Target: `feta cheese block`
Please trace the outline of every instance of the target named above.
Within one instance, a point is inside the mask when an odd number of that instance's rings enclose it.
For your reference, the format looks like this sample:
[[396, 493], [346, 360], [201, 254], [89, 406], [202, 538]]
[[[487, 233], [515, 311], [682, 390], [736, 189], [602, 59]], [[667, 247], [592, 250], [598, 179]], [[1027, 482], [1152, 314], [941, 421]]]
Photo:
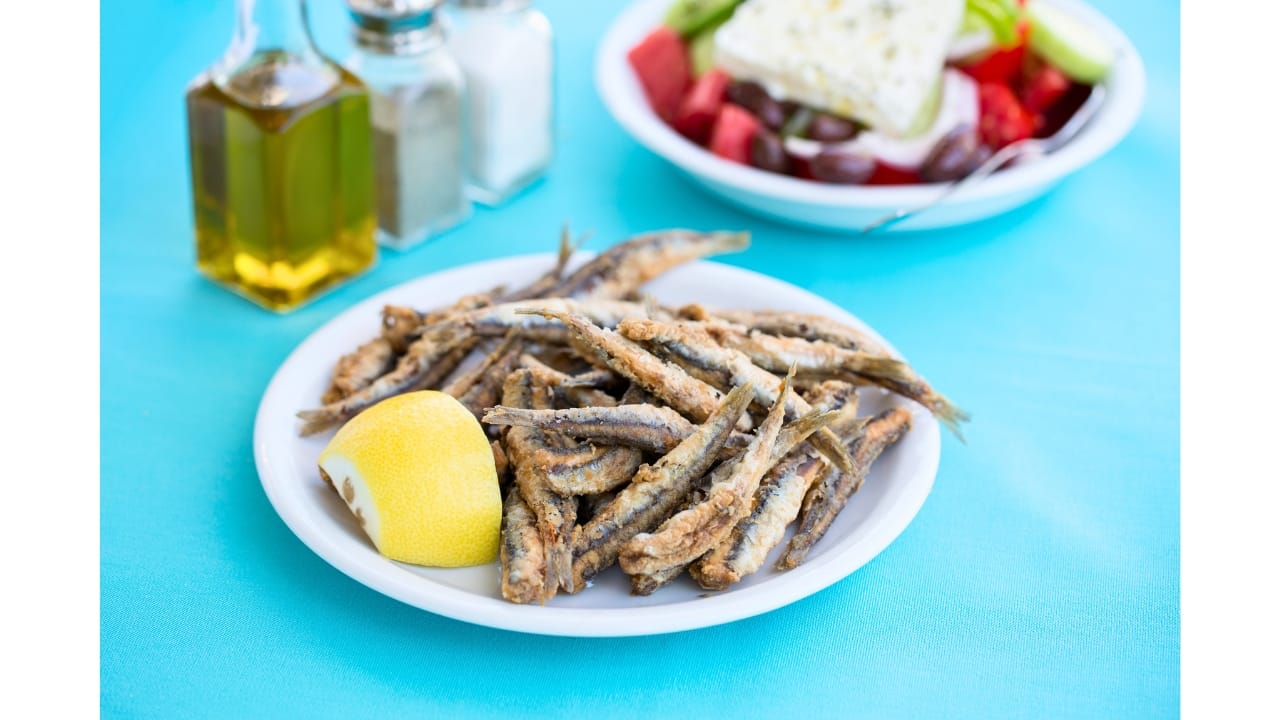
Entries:
[[788, 152], [801, 157], [812, 157], [824, 149], [870, 156], [878, 162], [903, 170], [918, 171], [935, 146], [946, 134], [961, 126], [977, 127], [980, 113], [977, 83], [967, 75], [957, 70], [944, 70], [942, 95], [938, 111], [931, 126], [921, 133], [909, 138], [892, 137], [884, 133], [873, 130], [860, 133], [853, 139], [838, 144], [825, 144], [809, 139], [788, 136], [783, 142]]
[[859, 121], [890, 136], [904, 136], [941, 74], [949, 45], [961, 25], [965, 0], [747, 0], [715, 34], [715, 63], [736, 79], [757, 81], [778, 99], [791, 100]]

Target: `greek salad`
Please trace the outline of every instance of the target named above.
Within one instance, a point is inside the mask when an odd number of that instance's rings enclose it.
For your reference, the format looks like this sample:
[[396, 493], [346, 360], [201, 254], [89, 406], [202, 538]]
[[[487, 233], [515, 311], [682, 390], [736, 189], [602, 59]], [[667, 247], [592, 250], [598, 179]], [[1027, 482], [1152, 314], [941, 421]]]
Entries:
[[724, 159], [772, 172], [826, 183], [883, 185], [946, 182], [967, 176], [998, 149], [1021, 139], [1053, 135], [1083, 103], [1093, 85], [1107, 78], [1115, 52], [1095, 30], [1044, 0], [675, 0], [662, 23], [629, 51], [627, 57], [654, 112], [678, 133]]

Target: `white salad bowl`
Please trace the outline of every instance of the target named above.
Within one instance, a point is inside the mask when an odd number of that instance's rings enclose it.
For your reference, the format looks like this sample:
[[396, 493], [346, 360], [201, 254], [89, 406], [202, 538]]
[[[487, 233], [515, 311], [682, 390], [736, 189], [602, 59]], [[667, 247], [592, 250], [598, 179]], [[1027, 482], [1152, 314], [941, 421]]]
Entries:
[[[752, 213], [803, 226], [835, 231], [857, 231], [899, 209], [915, 207], [933, 200], [940, 192], [942, 185], [876, 186], [845, 186], [828, 184], [776, 174], [728, 161], [689, 141], [660, 120], [652, 110], [625, 54], [659, 24], [673, 0], [636, 0], [621, 13], [603, 36], [597, 52], [595, 77], [598, 92], [611, 115], [635, 140], [670, 162], [707, 190]], [[1112, 148], [1132, 129], [1142, 108], [1145, 92], [1145, 75], [1141, 59], [1129, 39], [1101, 13], [1080, 0], [1036, 0], [1052, 4], [1095, 28], [1118, 51], [1115, 63], [1104, 83], [1105, 99], [1094, 118], [1072, 140], [1053, 153], [1002, 170], [982, 180], [966, 184], [937, 206], [892, 226], [890, 231], [925, 230], [958, 225], [997, 215], [1031, 201]]]

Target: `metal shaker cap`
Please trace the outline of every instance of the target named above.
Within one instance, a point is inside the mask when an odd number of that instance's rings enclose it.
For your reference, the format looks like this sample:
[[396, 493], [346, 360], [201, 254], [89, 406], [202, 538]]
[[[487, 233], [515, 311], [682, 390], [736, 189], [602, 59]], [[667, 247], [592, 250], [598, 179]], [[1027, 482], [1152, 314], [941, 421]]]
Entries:
[[361, 29], [380, 34], [393, 34], [418, 30], [428, 27], [433, 22], [435, 9], [441, 4], [443, 0], [346, 0], [349, 12], [354, 21]]

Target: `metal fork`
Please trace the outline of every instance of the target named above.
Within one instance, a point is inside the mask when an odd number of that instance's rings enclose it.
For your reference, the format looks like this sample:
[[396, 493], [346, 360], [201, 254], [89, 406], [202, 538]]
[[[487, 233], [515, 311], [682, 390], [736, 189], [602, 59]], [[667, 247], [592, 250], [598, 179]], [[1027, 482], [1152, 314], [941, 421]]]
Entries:
[[985, 177], [1015, 158], [1031, 154], [1046, 154], [1057, 150], [1076, 135], [1091, 120], [1103, 103], [1106, 91], [1103, 85], [1095, 84], [1085, 102], [1059, 130], [1047, 138], [1029, 138], [1011, 143], [997, 152], [966, 177], [948, 184], [938, 195], [928, 202], [911, 208], [900, 209], [862, 228], [861, 233], [868, 234], [901, 222], [941, 203], [961, 188]]

